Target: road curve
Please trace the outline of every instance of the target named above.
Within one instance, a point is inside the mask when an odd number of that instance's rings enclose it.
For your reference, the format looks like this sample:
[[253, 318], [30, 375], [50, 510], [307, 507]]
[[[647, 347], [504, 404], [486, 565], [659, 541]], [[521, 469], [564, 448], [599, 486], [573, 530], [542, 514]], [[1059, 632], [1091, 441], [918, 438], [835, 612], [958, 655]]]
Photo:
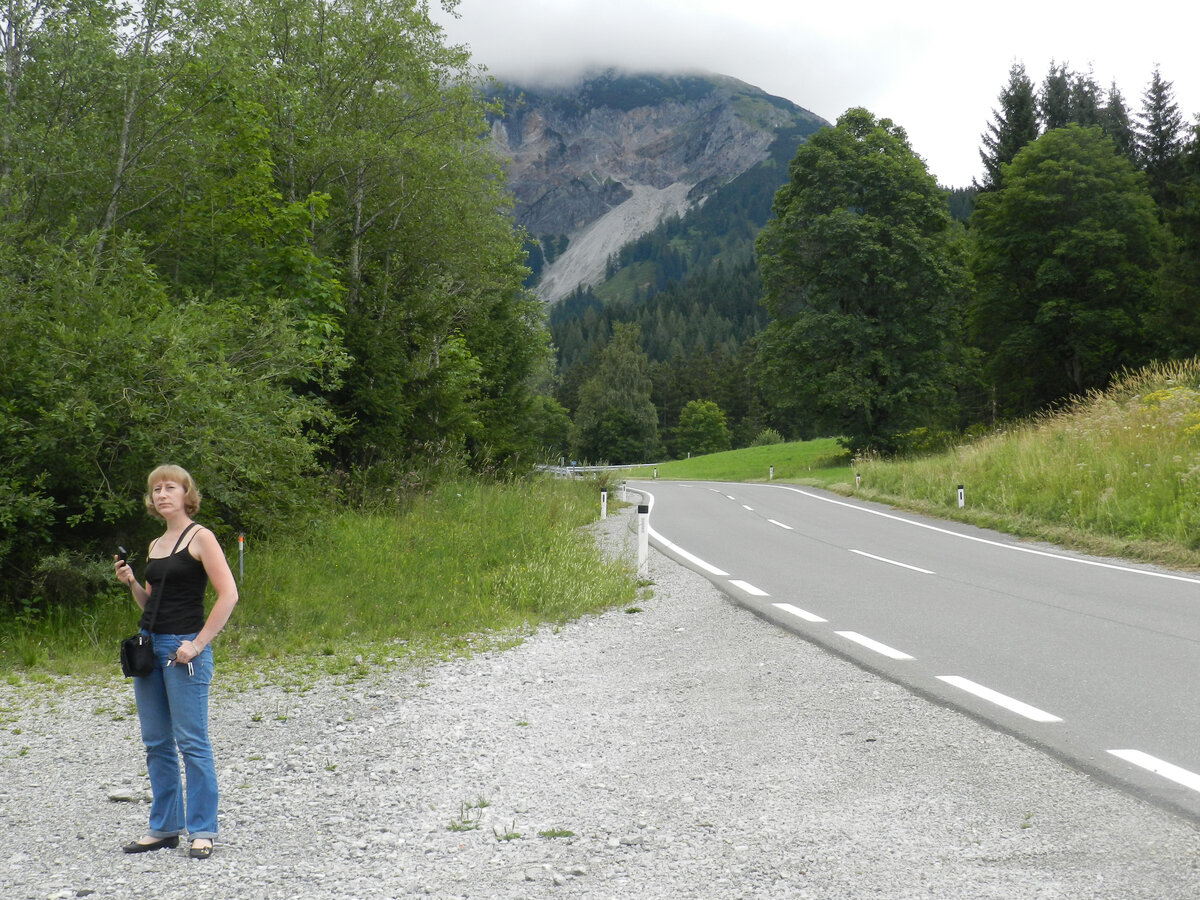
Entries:
[[808, 488], [778, 484], [630, 481], [627, 486], [650, 500], [648, 532], [660, 549], [701, 573], [752, 612], [935, 701], [958, 708], [1092, 773], [1200, 822], [1200, 718], [1195, 715], [1200, 689], [1200, 576], [1190, 573], [1082, 555], [968, 526], [918, 516]]

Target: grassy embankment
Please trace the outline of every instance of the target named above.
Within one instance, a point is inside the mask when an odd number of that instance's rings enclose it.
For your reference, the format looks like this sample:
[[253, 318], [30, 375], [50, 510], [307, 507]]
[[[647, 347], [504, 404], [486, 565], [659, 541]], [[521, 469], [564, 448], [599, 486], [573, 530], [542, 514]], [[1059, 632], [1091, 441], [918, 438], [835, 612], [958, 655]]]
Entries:
[[[841, 493], [1034, 538], [1049, 540], [1086, 551], [1194, 568], [1200, 567], [1200, 360], [1155, 366], [1125, 377], [1106, 392], [1092, 394], [1060, 412], [1014, 426], [942, 454], [907, 460], [858, 459], [852, 468], [836, 458], [834, 442], [814, 442], [754, 448], [659, 465], [658, 477], [738, 481], [766, 481], [768, 465], [775, 465], [775, 479], [826, 486]], [[957, 486], [964, 486], [965, 508], [957, 507]], [[629, 477], [649, 477], [650, 469], [638, 469]]]
[[710, 454], [689, 459], [665, 462], [658, 465], [618, 471], [616, 478], [652, 478], [656, 469], [659, 478], [717, 481], [765, 481], [770, 478], [772, 466], [774, 480], [809, 481], [815, 484], [828, 484], [853, 480], [853, 474], [847, 454], [834, 438], [810, 441], [768, 445]]
[[[315, 667], [325, 672], [354, 674], [373, 664], [515, 640], [540, 623], [557, 623], [634, 600], [639, 590], [631, 576], [633, 559], [625, 566], [603, 560], [591, 539], [577, 527], [596, 519], [600, 507], [594, 483], [532, 479], [506, 484], [469, 481], [443, 485], [406, 503], [403, 511], [334, 513], [322, 526], [294, 539], [247, 546], [241, 599], [229, 626], [219, 639], [222, 669], [276, 679], [303, 678]], [[115, 654], [118, 640], [135, 630], [136, 613], [127, 591], [114, 590], [113, 595], [91, 608], [37, 618], [0, 621], [0, 671], [37, 677], [60, 675], [120, 676]]]

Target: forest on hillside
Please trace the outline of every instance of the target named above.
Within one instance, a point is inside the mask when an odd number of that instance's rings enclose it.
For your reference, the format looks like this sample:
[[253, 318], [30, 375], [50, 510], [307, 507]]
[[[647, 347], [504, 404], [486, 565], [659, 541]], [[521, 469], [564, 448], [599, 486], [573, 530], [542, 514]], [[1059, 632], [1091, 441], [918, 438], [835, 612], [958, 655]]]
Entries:
[[543, 311], [525, 289], [522, 238], [512, 224], [501, 164], [488, 152], [487, 105], [478, 88], [480, 74], [465, 49], [447, 45], [424, 4], [407, 0], [209, 0], [128, 4], [107, 0], [10, 0], [0, 13], [5, 98], [0, 108], [0, 535], [0, 598], [84, 597], [112, 571], [85, 563], [117, 545], [139, 546], [151, 525], [141, 504], [146, 473], [164, 460], [186, 466], [205, 489], [204, 520], [226, 536], [238, 529], [256, 537], [309, 526], [326, 498], [375, 503], [402, 496], [439, 470], [493, 471], [524, 466], [541, 452], [547, 415], [560, 441], [563, 415], [543, 390], [552, 362]]
[[899, 125], [857, 109], [812, 135], [783, 135], [768, 160], [701, 208], [622, 251], [608, 283], [564, 302], [552, 320], [527, 289], [529, 237], [514, 227], [501, 163], [489, 150], [487, 120], [497, 112], [466, 49], [451, 46], [417, 0], [205, 0], [127, 5], [108, 0], [10, 0], [0, 17], [5, 72], [0, 127], [0, 602], [24, 615], [45, 601], [69, 606], [110, 584], [112, 544], [140, 545], [152, 527], [141, 504], [145, 473], [164, 460], [188, 467], [205, 490], [204, 520], [223, 535], [310, 532], [330, 503], [396, 507], [446, 473], [508, 474], [560, 455], [611, 463], [701, 452], [787, 436], [842, 435], [857, 449], [909, 450], [977, 426], [1040, 410], [1147, 360], [1194, 355], [1200, 336], [1200, 137], [1175, 106], [1170, 84], [1155, 73], [1136, 115], [1119, 96], [1060, 66], [1038, 90], [1016, 66], [984, 139], [985, 181], [951, 201], [926, 172]]
[[[653, 436], [661, 453], [687, 453], [676, 433], [684, 407], [700, 399], [715, 403], [730, 446], [746, 446], [765, 428], [791, 438], [842, 433], [854, 447], [891, 451], [919, 450], [1050, 407], [1107, 384], [1114, 375], [1153, 360], [1186, 358], [1200, 352], [1200, 117], [1189, 121], [1175, 103], [1173, 85], [1156, 69], [1134, 110], [1115, 84], [1103, 89], [1091, 76], [1054, 63], [1039, 87], [1017, 63], [981, 136], [982, 179], [952, 190], [937, 186], [912, 151], [900, 123], [843, 121], [801, 143], [773, 201], [770, 222], [753, 255], [733, 240], [718, 248], [695, 218], [676, 219], [625, 248], [610, 264], [610, 279], [559, 302], [550, 319], [559, 364], [558, 401], [578, 415], [581, 386], [601, 376], [615, 330], [633, 327], [647, 391], [658, 417]], [[845, 193], [852, 178], [872, 178], [882, 189], [873, 209]], [[830, 153], [847, 169], [843, 178], [811, 179]], [[924, 265], [901, 257], [895, 244], [901, 234], [925, 251]], [[740, 234], [758, 210], [751, 203], [735, 210], [730, 235]], [[912, 271], [909, 285], [891, 284], [883, 261]], [[813, 150], [831, 131], [853, 135], [844, 145]], [[867, 150], [893, 159], [892, 169], [873, 168]], [[927, 282], [934, 270], [953, 274], [953, 284]], [[918, 384], [918, 371], [937, 373], [938, 384]], [[853, 229], [836, 215], [838, 209], [854, 212]], [[924, 340], [920, 330], [931, 329], [947, 340]], [[839, 342], [812, 337], [840, 329]], [[763, 279], [771, 268], [787, 277]], [[822, 260], [806, 266], [797, 255]]]

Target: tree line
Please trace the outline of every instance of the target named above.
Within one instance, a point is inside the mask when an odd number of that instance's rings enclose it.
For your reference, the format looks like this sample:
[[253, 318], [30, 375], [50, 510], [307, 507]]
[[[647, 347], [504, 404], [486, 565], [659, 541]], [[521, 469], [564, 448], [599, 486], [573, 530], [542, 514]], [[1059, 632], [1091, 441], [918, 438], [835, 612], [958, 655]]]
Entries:
[[[574, 300], [583, 317], [558, 321], [553, 328], [565, 365], [558, 398], [575, 411], [600, 394], [579, 389], [613, 363], [606, 341], [621, 325], [639, 329], [638, 351], [647, 354], [649, 379], [643, 388], [655, 403], [657, 449], [682, 454], [676, 434], [680, 412], [690, 400], [711, 400], [727, 414], [733, 444], [749, 444], [763, 427], [793, 438], [837, 434], [854, 450], [913, 451], [938, 446], [970, 431], [1035, 413], [1107, 384], [1116, 373], [1157, 360], [1192, 356], [1200, 350], [1200, 119], [1188, 126], [1174, 99], [1173, 86], [1156, 69], [1134, 115], [1115, 84], [1105, 91], [1088, 75], [1055, 63], [1038, 89], [1020, 64], [1014, 65], [981, 141], [982, 180], [968, 188], [948, 191], [937, 185], [897, 124], [857, 108], [800, 145], [756, 244], [755, 295], [769, 321], [744, 340], [706, 346], [692, 341], [664, 354], [656, 327], [665, 299], [657, 292], [640, 304], [600, 306], [581, 296]], [[677, 290], [678, 297], [695, 284], [689, 314], [703, 322], [702, 309], [720, 307], [715, 290], [735, 308], [744, 286], [691, 278]], [[691, 397], [669, 393], [670, 383], [696, 390]], [[729, 321], [755, 322], [744, 306]], [[719, 361], [729, 364], [724, 377], [712, 377]], [[651, 424], [641, 402], [642, 431]]]
[[421, 0], [151, 0], [134, 6], [109, 0], [6, 0], [0, 19], [4, 76], [0, 131], [0, 600], [46, 596], [90, 554], [109, 554], [117, 542], [138, 546], [148, 524], [140, 503], [146, 472], [166, 460], [189, 467], [205, 491], [205, 522], [262, 536], [310, 522], [318, 502], [332, 492], [350, 500], [382, 496], [440, 465], [489, 470], [527, 463], [563, 416], [546, 392], [552, 362], [543, 311], [525, 288], [524, 241], [511, 222], [501, 163], [488, 151], [488, 113], [467, 49], [448, 45]]

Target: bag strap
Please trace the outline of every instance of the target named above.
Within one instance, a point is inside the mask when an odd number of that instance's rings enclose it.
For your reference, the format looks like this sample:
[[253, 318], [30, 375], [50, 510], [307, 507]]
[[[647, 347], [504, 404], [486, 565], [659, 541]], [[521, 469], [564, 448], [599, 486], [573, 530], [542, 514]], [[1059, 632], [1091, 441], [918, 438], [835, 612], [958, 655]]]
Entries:
[[[153, 635], [153, 629], [161, 602], [162, 596], [165, 586], [168, 567], [164, 562], [164, 569], [163, 578], [159, 586], [159, 594], [157, 600], [154, 605], [147, 630]], [[191, 522], [181, 533], [169, 557], [165, 557], [168, 561], [173, 558], [178, 551], [183, 540], [190, 530], [199, 524], [195, 522]]]

